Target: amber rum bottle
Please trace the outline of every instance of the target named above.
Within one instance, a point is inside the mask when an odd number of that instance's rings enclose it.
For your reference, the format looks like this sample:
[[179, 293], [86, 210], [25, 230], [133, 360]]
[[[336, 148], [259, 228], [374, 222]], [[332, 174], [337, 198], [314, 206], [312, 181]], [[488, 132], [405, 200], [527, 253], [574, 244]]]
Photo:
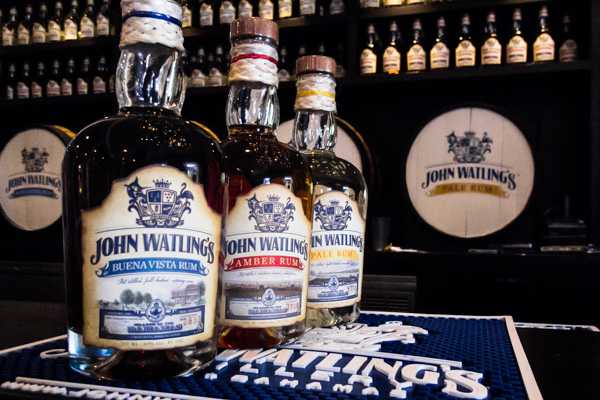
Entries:
[[550, 31], [548, 19], [549, 17], [547, 6], [541, 6], [539, 11], [538, 24], [538, 31], [536, 39], [533, 45], [533, 58], [534, 62], [553, 62], [555, 59], [555, 41]]
[[487, 23], [485, 29], [484, 41], [481, 50], [481, 65], [485, 66], [488, 65], [500, 65], [502, 60], [502, 46], [498, 39], [496, 24], [496, 18], [495, 13], [492, 11], [487, 14]]
[[521, 28], [522, 22], [522, 17], [521, 10], [518, 8], [514, 10], [512, 19], [513, 21], [513, 30], [512, 35], [506, 47], [506, 60], [507, 64], [527, 63], [528, 48], [528, 45], [523, 36], [523, 33]]
[[312, 202], [313, 190], [309, 166], [298, 151], [278, 141], [275, 134], [279, 121], [277, 58], [278, 27], [275, 22], [259, 18], [242, 18], [232, 22], [230, 34], [232, 46], [229, 79], [230, 86], [226, 114], [229, 136], [221, 143], [231, 174], [229, 185], [229, 207], [225, 222], [226, 254], [220, 278], [219, 311], [219, 345], [232, 348], [264, 348], [290, 342], [301, 336], [305, 330], [306, 302], [310, 247]]
[[298, 81], [293, 134], [293, 143], [309, 163], [313, 178], [314, 192], [310, 271], [309, 275], [307, 325], [314, 327], [325, 327], [353, 322], [359, 317], [364, 255], [364, 241], [367, 205], [367, 188], [365, 180], [359, 170], [349, 162], [337, 157], [333, 151], [336, 141], [335, 62], [332, 58], [321, 56], [306, 56], [297, 60]]
[[412, 72], [424, 71], [427, 67], [427, 53], [424, 49], [424, 37], [420, 18], [416, 18], [413, 23], [413, 37], [407, 53], [407, 71]]
[[470, 18], [469, 14], [464, 14], [461, 23], [461, 32], [458, 39], [458, 44], [455, 50], [455, 63], [456, 67], [471, 67], [475, 66], [476, 60], [476, 49], [472, 41], [470, 30]]
[[[225, 196], [223, 158], [217, 142], [197, 125], [181, 119], [180, 114], [186, 87], [181, 62], [184, 49], [181, 25], [181, 4], [171, 0], [160, 0], [160, 14], [150, 12], [137, 1], [122, 1], [123, 27], [120, 45], [121, 53], [116, 76], [116, 89], [120, 110], [118, 115], [101, 120], [86, 127], [75, 137], [68, 148], [63, 166], [63, 210], [70, 366], [77, 371], [93, 377], [119, 381], [157, 379], [190, 373], [210, 363], [216, 352], [214, 315], [220, 254], [221, 212]], [[154, 35], [141, 35], [146, 26]]]

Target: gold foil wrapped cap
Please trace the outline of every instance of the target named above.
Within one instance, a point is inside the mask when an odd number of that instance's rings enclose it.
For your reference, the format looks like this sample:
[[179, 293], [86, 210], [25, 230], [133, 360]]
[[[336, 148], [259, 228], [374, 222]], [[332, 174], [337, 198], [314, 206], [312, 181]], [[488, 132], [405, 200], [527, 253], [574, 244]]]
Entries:
[[230, 26], [230, 39], [243, 36], [259, 36], [266, 37], [278, 42], [279, 38], [279, 27], [274, 21], [256, 17], [242, 17], [233, 21]]
[[336, 61], [332, 58], [326, 56], [314, 55], [309, 55], [298, 58], [296, 62], [296, 73], [299, 74], [313, 72], [321, 72], [331, 74], [335, 74], [336, 70]]

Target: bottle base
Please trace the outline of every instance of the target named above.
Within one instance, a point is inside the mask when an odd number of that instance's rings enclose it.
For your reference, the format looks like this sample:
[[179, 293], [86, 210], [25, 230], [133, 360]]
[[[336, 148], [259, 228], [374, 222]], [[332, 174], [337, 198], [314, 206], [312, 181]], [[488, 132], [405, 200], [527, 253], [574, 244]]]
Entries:
[[354, 305], [343, 307], [326, 309], [307, 308], [307, 314], [306, 323], [308, 327], [329, 327], [349, 324], [356, 321], [360, 315], [359, 303], [355, 303]]
[[142, 351], [128, 351], [112, 349], [102, 349], [92, 346], [83, 345], [82, 336], [75, 332], [69, 330], [69, 366], [75, 371], [81, 374], [95, 379], [115, 381], [141, 381], [155, 379], [161, 379], [176, 376], [188, 375], [207, 366], [214, 360], [216, 353], [216, 345], [212, 340], [197, 343], [196, 345], [171, 349]]
[[261, 328], [246, 328], [231, 326], [225, 326], [220, 328], [218, 341], [219, 345], [228, 348], [268, 348], [286, 344], [293, 342], [301, 338], [305, 331], [305, 323], [303, 321], [290, 325], [281, 327]]

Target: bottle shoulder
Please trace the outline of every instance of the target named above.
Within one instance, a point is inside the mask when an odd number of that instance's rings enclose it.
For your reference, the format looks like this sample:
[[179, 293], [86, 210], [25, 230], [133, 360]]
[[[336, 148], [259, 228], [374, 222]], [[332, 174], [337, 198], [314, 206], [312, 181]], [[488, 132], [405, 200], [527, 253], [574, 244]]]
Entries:
[[304, 158], [306, 159], [310, 167], [314, 184], [332, 185], [337, 182], [339, 186], [349, 185], [354, 186], [358, 186], [365, 190], [367, 186], [366, 181], [363, 175], [357, 167], [348, 161], [337, 156], [332, 152], [321, 152], [312, 151], [303, 153]]
[[300, 153], [295, 149], [288, 145], [277, 140], [274, 135], [230, 135], [219, 143], [225, 155], [227, 162], [232, 165], [251, 164], [264, 165], [264, 167], [285, 167], [286, 165], [292, 167], [302, 166], [308, 169], [307, 163]]

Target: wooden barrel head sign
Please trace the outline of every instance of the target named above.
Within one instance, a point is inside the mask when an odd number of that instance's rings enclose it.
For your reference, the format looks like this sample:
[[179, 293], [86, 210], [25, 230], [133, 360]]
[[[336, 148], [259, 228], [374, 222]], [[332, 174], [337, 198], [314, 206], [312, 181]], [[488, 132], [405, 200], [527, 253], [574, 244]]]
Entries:
[[435, 117], [420, 132], [413, 143], [408, 156], [406, 168], [406, 181], [409, 197], [418, 214], [432, 227], [446, 234], [460, 238], [479, 238], [495, 233], [506, 227], [522, 213], [531, 195], [534, 184], [534, 161], [530, 147], [525, 137], [515, 124], [499, 113], [483, 107], [465, 107], [454, 109]]

